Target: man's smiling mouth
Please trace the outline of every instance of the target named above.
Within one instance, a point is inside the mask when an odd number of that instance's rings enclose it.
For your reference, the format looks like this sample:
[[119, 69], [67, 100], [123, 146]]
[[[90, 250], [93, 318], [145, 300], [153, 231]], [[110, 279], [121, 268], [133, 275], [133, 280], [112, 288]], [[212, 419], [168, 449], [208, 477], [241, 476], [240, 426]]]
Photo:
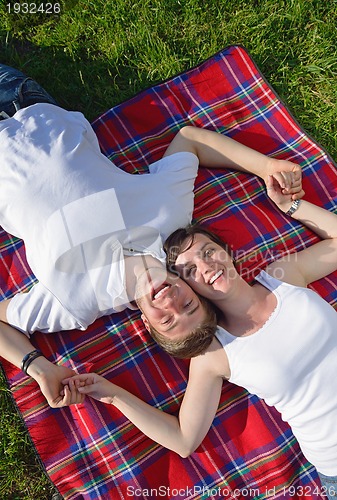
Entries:
[[156, 300], [163, 296], [171, 287], [171, 285], [166, 283], [162, 283], [160, 286], [153, 290], [152, 296], [152, 300]]

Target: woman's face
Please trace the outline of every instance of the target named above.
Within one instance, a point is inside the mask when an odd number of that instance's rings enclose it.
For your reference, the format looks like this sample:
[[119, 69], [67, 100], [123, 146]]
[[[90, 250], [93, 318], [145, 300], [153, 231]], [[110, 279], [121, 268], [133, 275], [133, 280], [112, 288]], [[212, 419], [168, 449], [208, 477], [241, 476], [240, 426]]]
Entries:
[[233, 281], [238, 275], [231, 258], [227, 251], [205, 235], [196, 233], [194, 236], [194, 242], [188, 249], [180, 254], [176, 260], [175, 267], [180, 275], [196, 292], [212, 301], [221, 300], [229, 290]]

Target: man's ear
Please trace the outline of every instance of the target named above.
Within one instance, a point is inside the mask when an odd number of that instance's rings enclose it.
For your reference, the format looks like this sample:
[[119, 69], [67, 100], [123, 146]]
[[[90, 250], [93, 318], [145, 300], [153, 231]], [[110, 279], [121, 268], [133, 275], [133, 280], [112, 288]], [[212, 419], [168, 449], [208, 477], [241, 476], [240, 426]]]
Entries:
[[148, 332], [150, 332], [150, 324], [148, 320], [144, 314], [141, 314], [141, 318]]

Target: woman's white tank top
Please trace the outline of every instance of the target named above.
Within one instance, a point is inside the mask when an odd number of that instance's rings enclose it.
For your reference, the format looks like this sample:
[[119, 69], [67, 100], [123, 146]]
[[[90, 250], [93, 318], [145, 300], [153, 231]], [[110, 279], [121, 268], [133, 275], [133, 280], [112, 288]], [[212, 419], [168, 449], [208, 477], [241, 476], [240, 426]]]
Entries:
[[230, 381], [245, 388], [250, 392], [265, 400], [268, 405], [276, 407], [281, 414], [283, 419], [289, 423], [307, 459], [322, 473], [329, 476], [337, 474], [337, 313], [334, 308], [312, 290], [283, 283], [262, 271], [255, 279], [273, 292], [277, 299], [277, 306], [261, 329], [248, 337], [235, 337], [219, 326], [216, 336], [223, 346], [228, 357], [231, 374]]

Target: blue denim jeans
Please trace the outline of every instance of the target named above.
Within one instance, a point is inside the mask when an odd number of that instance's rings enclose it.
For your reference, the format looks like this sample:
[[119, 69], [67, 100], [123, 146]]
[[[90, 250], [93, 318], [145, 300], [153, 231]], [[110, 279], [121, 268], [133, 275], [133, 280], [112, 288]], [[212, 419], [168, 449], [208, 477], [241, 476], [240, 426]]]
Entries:
[[322, 487], [322, 491], [323, 495], [326, 495], [326, 499], [329, 500], [337, 500], [337, 476], [329, 476], [329, 477], [320, 473], [318, 474], [319, 476], [321, 481]]
[[0, 63], [0, 119], [13, 116], [19, 109], [24, 108], [36, 103], [45, 102], [57, 105], [56, 101], [36, 82], [32, 79], [28, 77], [20, 71]]

